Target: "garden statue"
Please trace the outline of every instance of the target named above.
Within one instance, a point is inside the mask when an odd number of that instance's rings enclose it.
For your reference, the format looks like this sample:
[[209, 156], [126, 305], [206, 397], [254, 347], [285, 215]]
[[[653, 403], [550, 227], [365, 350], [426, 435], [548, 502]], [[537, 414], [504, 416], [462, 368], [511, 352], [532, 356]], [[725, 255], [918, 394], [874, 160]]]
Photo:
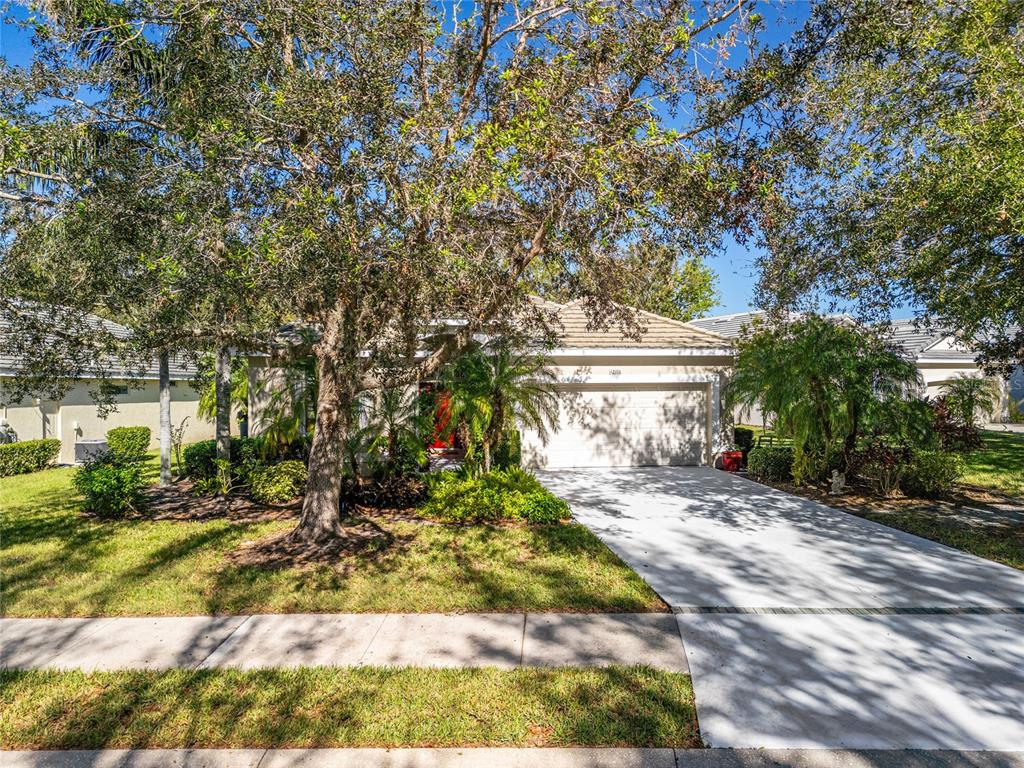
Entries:
[[0, 418], [0, 444], [6, 444], [18, 442], [17, 434], [11, 426], [6, 418]]
[[837, 470], [832, 470], [831, 487], [830, 495], [839, 495], [843, 492], [845, 484], [845, 475]]

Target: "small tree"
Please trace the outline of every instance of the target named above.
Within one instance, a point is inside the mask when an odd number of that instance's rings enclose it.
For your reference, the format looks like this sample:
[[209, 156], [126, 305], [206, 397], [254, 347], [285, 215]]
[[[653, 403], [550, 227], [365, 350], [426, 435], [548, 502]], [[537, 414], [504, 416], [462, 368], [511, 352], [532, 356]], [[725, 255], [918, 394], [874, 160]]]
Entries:
[[964, 374], [944, 384], [941, 389], [951, 416], [955, 419], [974, 428], [979, 428], [983, 416], [992, 417], [998, 409], [1000, 394], [998, 387], [992, 379]]
[[467, 452], [470, 458], [479, 447], [481, 468], [485, 472], [490, 472], [493, 450], [508, 430], [519, 427], [532, 428], [543, 434], [558, 417], [558, 400], [553, 386], [555, 379], [546, 357], [532, 352], [518, 352], [507, 342], [492, 347], [476, 347], [459, 359], [442, 379], [450, 394], [447, 404], [451, 428], [465, 427], [463, 439], [468, 439]]
[[905, 399], [909, 391], [920, 382], [915, 366], [891, 350], [873, 331], [853, 324], [812, 315], [777, 326], [760, 326], [739, 341], [735, 372], [726, 394], [735, 403], [747, 406], [760, 405], [764, 411], [776, 414], [776, 428], [794, 439], [794, 476], [798, 482], [823, 476], [838, 451], [849, 468], [858, 438], [868, 427], [887, 416], [893, 402]]
[[361, 440], [370, 458], [373, 469], [382, 476], [388, 478], [419, 468], [427, 459], [425, 436], [428, 432], [432, 413], [430, 409], [424, 407], [422, 397], [403, 387], [388, 387], [366, 395], [367, 404], [364, 410], [366, 424], [361, 431]]

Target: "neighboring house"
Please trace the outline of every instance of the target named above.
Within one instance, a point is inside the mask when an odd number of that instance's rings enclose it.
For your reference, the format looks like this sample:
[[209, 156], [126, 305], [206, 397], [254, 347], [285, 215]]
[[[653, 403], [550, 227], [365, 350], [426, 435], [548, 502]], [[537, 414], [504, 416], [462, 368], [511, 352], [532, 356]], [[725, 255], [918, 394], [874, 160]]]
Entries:
[[[918, 328], [914, 320], [894, 320], [890, 326], [891, 339], [902, 351], [905, 356], [914, 362], [922, 378], [924, 386], [921, 394], [930, 397], [938, 397], [944, 384], [962, 376], [985, 376], [976, 362], [977, 351], [958, 345], [951, 335], [935, 328]], [[690, 324], [721, 335], [734, 340], [743, 333], [743, 329], [751, 327], [763, 313], [757, 312], [747, 312], [692, 320]], [[1019, 399], [1024, 397], [1024, 392], [1014, 393], [1015, 386], [1019, 387], [1024, 376], [1018, 369], [1008, 382], [998, 380], [1003, 392]], [[762, 424], [762, 416], [756, 409], [740, 412], [738, 408], [734, 415], [738, 422]], [[1002, 417], [1006, 416], [1006, 398], [1004, 397]], [[792, 317], [799, 316], [793, 312]]]
[[[112, 361], [107, 372], [109, 379], [106, 386], [113, 387], [116, 410], [101, 418], [89, 393], [100, 385], [97, 381], [85, 379], [78, 382], [58, 401], [41, 398], [27, 398], [19, 402], [5, 402], [2, 386], [4, 379], [15, 375], [18, 367], [17, 360], [0, 354], [0, 415], [9, 421], [20, 441], [44, 438], [57, 438], [61, 440], [59, 463], [74, 463], [76, 441], [90, 439], [102, 439], [108, 429], [120, 426], [149, 426], [152, 434], [151, 448], [158, 447], [159, 413], [158, 369], [156, 359], [142, 377], [133, 379], [117, 362]], [[213, 424], [197, 416], [199, 395], [190, 384], [196, 369], [178, 357], [172, 357], [170, 369], [171, 381], [171, 412], [172, 426], [176, 427], [188, 416], [188, 421], [184, 437], [186, 443], [213, 437]], [[128, 334], [128, 330], [114, 323], [96, 318], [117, 335]]]
[[[561, 341], [549, 352], [556, 377], [560, 406], [559, 420], [546, 439], [527, 429], [522, 435], [523, 465], [531, 467], [604, 467], [650, 465], [710, 465], [722, 447], [720, 394], [723, 379], [733, 359], [728, 340], [688, 324], [644, 312], [639, 315], [647, 330], [639, 340], [624, 336], [617, 328], [591, 329], [581, 302], [562, 304], [540, 302], [551, 313]], [[257, 432], [263, 427], [275, 393], [288, 392], [292, 385], [282, 368], [276, 368], [268, 356], [250, 358], [250, 428]], [[286, 344], [292, 334], [291, 328], [281, 330]]]

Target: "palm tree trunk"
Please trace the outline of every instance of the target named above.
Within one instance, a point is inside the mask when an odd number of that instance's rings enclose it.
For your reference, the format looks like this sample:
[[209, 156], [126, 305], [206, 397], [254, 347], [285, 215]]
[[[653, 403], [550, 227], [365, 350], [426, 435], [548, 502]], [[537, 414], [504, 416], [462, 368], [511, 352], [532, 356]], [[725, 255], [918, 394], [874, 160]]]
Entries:
[[231, 356], [227, 347], [221, 347], [217, 350], [216, 357], [215, 390], [215, 406], [216, 410], [215, 419], [216, 455], [218, 460], [224, 462], [230, 462], [230, 436]]
[[171, 400], [169, 366], [169, 353], [164, 351], [159, 354], [159, 437], [160, 469], [159, 482], [160, 486], [166, 486], [171, 483]]

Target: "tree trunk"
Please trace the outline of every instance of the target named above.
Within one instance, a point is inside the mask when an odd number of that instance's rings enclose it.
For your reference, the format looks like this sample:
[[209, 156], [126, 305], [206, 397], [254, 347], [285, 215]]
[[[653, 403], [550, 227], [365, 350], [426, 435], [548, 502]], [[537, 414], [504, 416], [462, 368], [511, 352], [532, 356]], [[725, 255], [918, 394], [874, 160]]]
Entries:
[[309, 458], [306, 491], [299, 523], [290, 536], [290, 540], [305, 543], [322, 543], [342, 535], [340, 507], [343, 463], [353, 405], [358, 392], [359, 371], [358, 349], [351, 309], [339, 306], [326, 320], [317, 353], [317, 368], [318, 384], [316, 418]]
[[216, 359], [215, 390], [215, 405], [216, 411], [215, 420], [216, 456], [219, 461], [230, 462], [230, 435], [231, 383], [231, 357], [227, 347], [222, 347], [217, 350]]
[[483, 472], [485, 474], [489, 472], [491, 468], [491, 440], [489, 435], [485, 435], [481, 441], [482, 454]]
[[290, 536], [291, 540], [312, 543], [324, 542], [341, 535], [340, 501], [342, 473], [348, 425], [346, 416], [353, 390], [343, 385], [343, 378], [334, 358], [335, 352], [329, 348], [318, 357], [319, 384], [316, 419], [309, 458], [306, 491], [299, 523]]
[[168, 486], [171, 481], [171, 400], [169, 366], [169, 353], [165, 351], [159, 354], [159, 424], [160, 486]]

